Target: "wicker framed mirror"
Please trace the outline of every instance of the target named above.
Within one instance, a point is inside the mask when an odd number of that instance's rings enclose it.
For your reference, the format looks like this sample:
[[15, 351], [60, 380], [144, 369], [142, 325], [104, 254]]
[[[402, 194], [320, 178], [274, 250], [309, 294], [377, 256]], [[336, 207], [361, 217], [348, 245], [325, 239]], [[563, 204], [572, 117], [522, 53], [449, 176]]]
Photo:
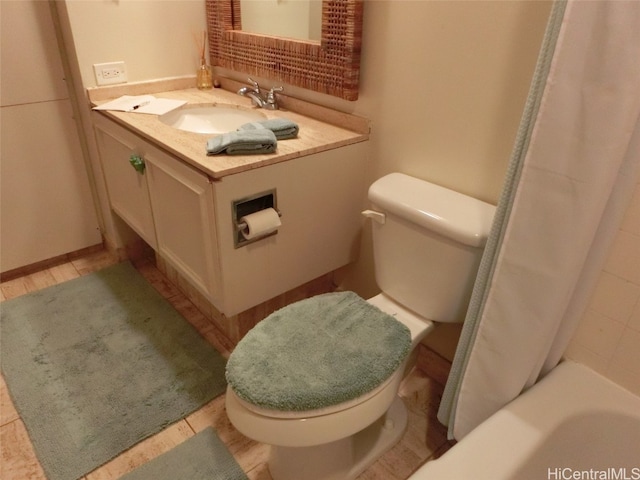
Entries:
[[245, 32], [241, 30], [240, 0], [206, 0], [206, 6], [210, 59], [211, 63], [228, 69], [274, 80], [349, 100], [357, 100], [358, 94], [362, 24], [363, 0], [322, 0], [322, 33], [320, 42], [297, 40]]

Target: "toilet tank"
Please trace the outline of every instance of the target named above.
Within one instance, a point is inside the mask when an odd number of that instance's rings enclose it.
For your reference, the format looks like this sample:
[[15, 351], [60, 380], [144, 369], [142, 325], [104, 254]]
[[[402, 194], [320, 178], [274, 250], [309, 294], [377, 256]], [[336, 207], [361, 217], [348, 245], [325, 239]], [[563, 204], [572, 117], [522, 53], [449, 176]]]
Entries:
[[399, 173], [394, 173], [379, 179], [371, 185], [368, 196], [375, 210], [384, 214], [384, 219], [379, 214], [372, 223], [375, 271], [376, 280], [380, 289], [392, 299], [425, 318], [440, 322], [462, 322], [464, 318], [484, 246], [490, 230], [495, 210], [494, 206], [448, 189]]

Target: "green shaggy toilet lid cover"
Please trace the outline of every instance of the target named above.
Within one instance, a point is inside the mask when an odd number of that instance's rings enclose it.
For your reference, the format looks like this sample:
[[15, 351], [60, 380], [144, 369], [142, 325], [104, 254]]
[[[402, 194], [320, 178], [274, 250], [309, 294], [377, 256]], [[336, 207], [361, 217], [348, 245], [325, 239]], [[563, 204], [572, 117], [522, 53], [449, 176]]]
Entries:
[[352, 292], [341, 292], [320, 295], [292, 304], [271, 314], [250, 331], [239, 343], [229, 358], [226, 369], [227, 382], [242, 400], [266, 409], [285, 411], [305, 411], [328, 407], [354, 399], [376, 388], [394, 373], [411, 351], [411, 333], [405, 325]]

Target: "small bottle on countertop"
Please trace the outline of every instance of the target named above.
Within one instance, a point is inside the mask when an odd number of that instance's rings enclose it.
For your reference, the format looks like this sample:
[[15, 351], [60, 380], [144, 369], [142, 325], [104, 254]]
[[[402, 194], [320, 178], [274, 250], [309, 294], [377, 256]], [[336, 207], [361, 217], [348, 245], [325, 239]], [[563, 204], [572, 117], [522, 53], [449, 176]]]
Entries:
[[202, 58], [200, 66], [197, 72], [197, 88], [202, 90], [207, 89], [211, 89], [213, 86], [212, 75], [212, 71], [211, 66], [207, 65], [205, 58]]

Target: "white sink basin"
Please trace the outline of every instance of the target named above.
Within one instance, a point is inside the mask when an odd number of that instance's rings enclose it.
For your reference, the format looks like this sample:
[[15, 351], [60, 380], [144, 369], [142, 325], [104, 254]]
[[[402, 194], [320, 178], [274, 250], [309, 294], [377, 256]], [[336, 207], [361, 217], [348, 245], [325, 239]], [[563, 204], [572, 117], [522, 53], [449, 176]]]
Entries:
[[207, 134], [216, 134], [229, 132], [235, 130], [243, 124], [255, 121], [264, 120], [266, 117], [261, 111], [245, 109], [234, 105], [191, 104], [169, 112], [158, 117], [162, 123], [184, 131]]

